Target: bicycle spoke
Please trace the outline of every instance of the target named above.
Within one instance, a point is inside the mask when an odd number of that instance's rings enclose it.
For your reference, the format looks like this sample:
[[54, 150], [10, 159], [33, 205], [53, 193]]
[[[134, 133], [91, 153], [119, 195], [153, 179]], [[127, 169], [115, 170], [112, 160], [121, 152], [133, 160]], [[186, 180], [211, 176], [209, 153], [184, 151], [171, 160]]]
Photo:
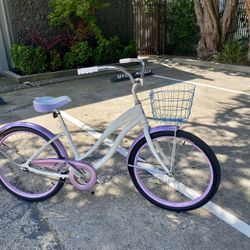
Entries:
[[[149, 146], [146, 143], [137, 151], [133, 170], [134, 172], [133, 180], [140, 187], [139, 191], [148, 199], [152, 202], [166, 206], [174, 210], [182, 211], [194, 207], [191, 205], [200, 206], [201, 201], [205, 202], [209, 192], [211, 188], [211, 184], [214, 177], [211, 173], [212, 172], [210, 163], [207, 157], [191, 140], [187, 140], [184, 138], [179, 138], [179, 131], [176, 137], [175, 160], [172, 171], [169, 173], [165, 173], [160, 164], [151, 153]], [[152, 138], [154, 144], [158, 153], [162, 156], [164, 154], [169, 160], [172, 154], [173, 137], [174, 133], [168, 132], [163, 132], [172, 136], [167, 136]], [[147, 164], [154, 167], [150, 169], [142, 165]]]
[[[34, 197], [39, 197], [40, 193], [42, 196], [47, 194], [49, 190], [53, 190], [60, 183], [58, 178], [53, 177], [53, 182], [47, 176], [30, 171], [27, 169], [21, 169], [20, 164], [24, 163], [33, 155], [35, 151], [42, 147], [45, 144], [46, 140], [38, 134], [32, 132], [28, 132], [24, 130], [25, 131], [17, 131], [9, 134], [1, 141], [0, 146], [0, 170], [4, 177], [5, 177], [4, 182], [12, 189], [14, 193], [19, 190], [30, 197], [30, 195], [34, 195]], [[57, 154], [52, 146], [49, 144], [39, 156], [39, 157], [44, 158], [57, 158]], [[47, 169], [43, 167], [32, 165], [32, 169], [43, 170], [46, 172], [57, 173], [57, 171], [52, 169]]]

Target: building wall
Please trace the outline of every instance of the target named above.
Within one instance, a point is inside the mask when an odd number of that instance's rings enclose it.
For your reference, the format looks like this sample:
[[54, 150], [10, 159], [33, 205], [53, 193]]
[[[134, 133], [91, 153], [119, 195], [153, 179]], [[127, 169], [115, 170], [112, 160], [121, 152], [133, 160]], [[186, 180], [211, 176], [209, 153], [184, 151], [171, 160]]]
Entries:
[[[34, 28], [46, 36], [49, 37], [55, 33], [55, 30], [49, 26], [47, 17], [50, 10], [48, 6], [48, 0], [7, 0], [9, 14], [10, 24], [12, 28], [13, 42], [17, 43], [21, 43], [25, 41], [27, 34]], [[132, 0], [106, 0], [111, 5], [105, 9], [97, 11], [97, 20], [100, 27], [102, 28], [104, 35], [108, 36], [118, 35], [123, 42], [128, 42], [132, 37]]]
[[5, 0], [0, 0], [0, 72], [3, 71], [8, 70], [11, 66], [12, 68], [12, 60], [10, 52], [10, 49], [12, 40], [12, 36], [11, 29], [9, 24], [8, 13], [7, 9], [6, 2]]
[[4, 71], [9, 69], [7, 68], [9, 68], [6, 54], [5, 49], [4, 41], [1, 29], [1, 26], [0, 28], [0, 77], [3, 70]]
[[13, 39], [13, 43], [21, 43], [25, 41], [27, 34], [31, 31], [33, 27], [46, 35], [47, 35], [54, 31], [48, 26], [47, 14], [49, 13], [48, 0], [8, 0], [7, 2], [8, 6], [10, 23], [12, 29]]

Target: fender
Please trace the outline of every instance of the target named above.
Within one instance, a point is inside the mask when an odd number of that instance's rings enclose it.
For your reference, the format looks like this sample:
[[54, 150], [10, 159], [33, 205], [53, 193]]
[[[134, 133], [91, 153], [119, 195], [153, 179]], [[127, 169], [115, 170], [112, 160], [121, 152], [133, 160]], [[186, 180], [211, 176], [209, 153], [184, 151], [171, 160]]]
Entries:
[[[50, 139], [54, 138], [55, 136], [54, 134], [45, 128], [37, 124], [25, 122], [15, 122], [6, 125], [0, 128], [0, 142], [1, 140], [1, 134], [5, 131], [11, 128], [16, 127], [22, 127], [31, 128], [36, 130], [48, 137]], [[60, 140], [59, 139], [55, 141], [54, 142], [54, 143], [59, 150], [62, 157], [66, 159], [68, 159], [68, 155], [67, 152], [64, 147]]]
[[[150, 134], [152, 134], [156, 132], [165, 131], [175, 131], [179, 130], [180, 127], [178, 126], [160, 125], [162, 126], [153, 127], [152, 129], [150, 126], [149, 130]], [[144, 133], [141, 133], [133, 142], [130, 147], [128, 153], [126, 160], [126, 165], [128, 168], [128, 160], [130, 156], [130, 154], [134, 146], [135, 146], [144, 136], [145, 138]]]

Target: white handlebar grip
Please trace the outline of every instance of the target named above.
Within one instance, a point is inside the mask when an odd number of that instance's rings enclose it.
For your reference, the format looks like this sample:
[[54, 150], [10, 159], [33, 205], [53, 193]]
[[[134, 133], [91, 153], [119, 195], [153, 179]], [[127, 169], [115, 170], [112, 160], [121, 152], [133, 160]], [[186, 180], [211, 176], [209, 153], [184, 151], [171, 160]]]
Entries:
[[119, 63], [124, 64], [134, 62], [136, 61], [131, 58], [123, 58], [125, 59], [121, 59], [120, 58]]
[[92, 73], [97, 72], [99, 71], [97, 66], [93, 66], [95, 67], [91, 67], [81, 68], [77, 70], [78, 75], [84, 74], [88, 74]]

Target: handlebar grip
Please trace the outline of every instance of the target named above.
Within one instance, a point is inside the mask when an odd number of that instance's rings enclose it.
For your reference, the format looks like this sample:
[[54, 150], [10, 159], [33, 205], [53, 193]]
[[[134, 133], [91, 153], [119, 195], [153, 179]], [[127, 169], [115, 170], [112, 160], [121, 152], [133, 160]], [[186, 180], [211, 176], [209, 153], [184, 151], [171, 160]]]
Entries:
[[124, 64], [134, 62], [138, 62], [140, 61], [136, 58], [123, 58], [125, 59], [121, 59], [120, 58], [119, 63]]
[[93, 66], [95, 67], [91, 67], [81, 68], [77, 70], [77, 74], [80, 75], [84, 74], [88, 74], [96, 72], [100, 71], [99, 70], [97, 66]]

